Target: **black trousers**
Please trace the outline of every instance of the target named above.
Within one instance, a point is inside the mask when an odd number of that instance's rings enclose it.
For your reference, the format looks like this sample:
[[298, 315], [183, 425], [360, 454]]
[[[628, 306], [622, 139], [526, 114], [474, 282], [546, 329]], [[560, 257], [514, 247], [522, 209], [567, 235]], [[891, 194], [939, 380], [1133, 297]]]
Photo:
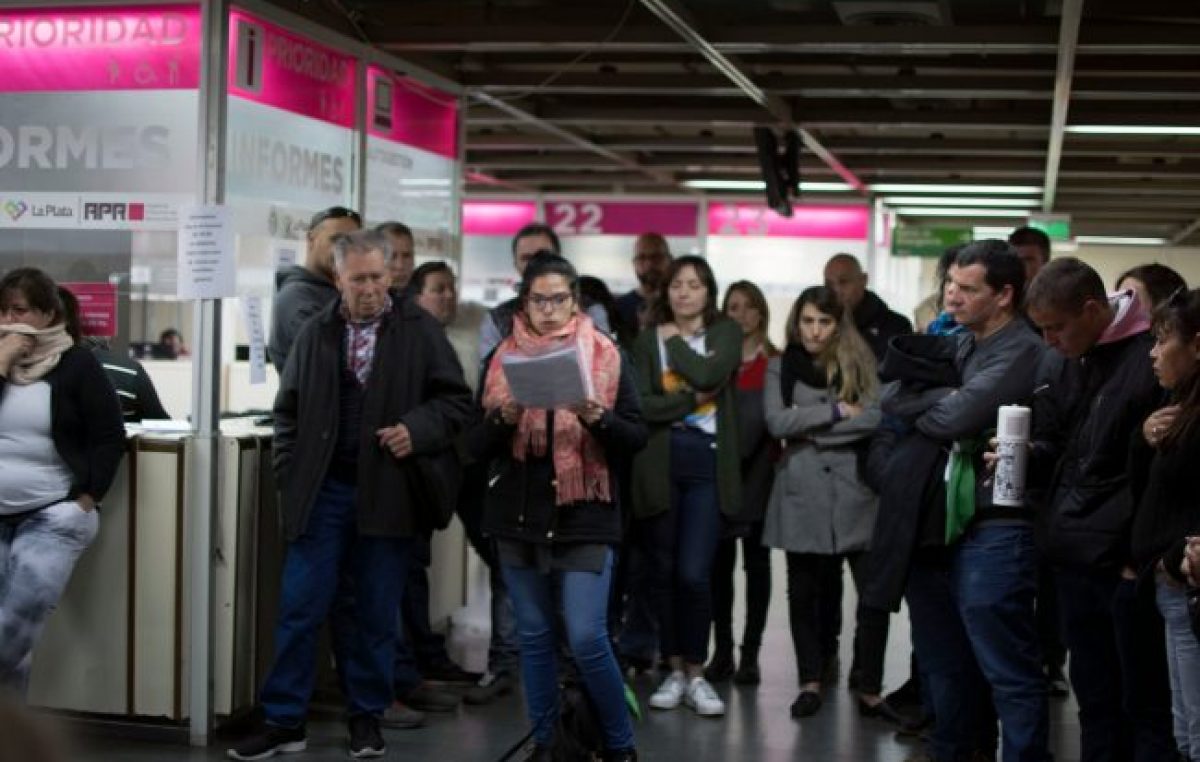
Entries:
[[732, 614], [734, 602], [734, 575], [739, 539], [742, 547], [743, 567], [746, 579], [746, 617], [742, 640], [743, 652], [757, 653], [760, 649], [767, 618], [772, 586], [770, 549], [762, 545], [762, 521], [751, 524], [749, 536], [725, 538], [720, 542], [714, 563], [712, 583], [714, 639], [716, 654], [732, 654], [734, 646]]
[[[827, 598], [829, 575], [841, 573], [843, 560], [848, 560], [857, 585], [861, 586], [860, 576], [863, 572], [862, 553], [835, 556], [793, 553], [787, 553], [789, 617], [800, 683], [821, 682], [825, 654], [822, 634], [827, 626], [821, 619], [832, 604]], [[857, 691], [869, 694], [881, 693], [884, 660], [888, 635], [890, 612], [865, 606], [860, 603], [856, 612], [856, 628], [854, 642], [854, 658], [850, 675], [851, 686]]]

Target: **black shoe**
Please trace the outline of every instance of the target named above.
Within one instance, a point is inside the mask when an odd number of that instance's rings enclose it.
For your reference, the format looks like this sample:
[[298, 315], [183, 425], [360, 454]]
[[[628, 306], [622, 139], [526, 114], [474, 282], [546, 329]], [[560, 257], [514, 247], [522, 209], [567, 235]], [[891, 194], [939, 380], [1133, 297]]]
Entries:
[[360, 759], [383, 757], [386, 751], [386, 746], [380, 730], [380, 725], [378, 719], [371, 715], [363, 715], [352, 716], [348, 722], [350, 739], [349, 744], [349, 751], [351, 758]]
[[459, 695], [434, 687], [425, 681], [404, 696], [400, 697], [404, 704], [417, 710], [425, 712], [453, 712], [458, 706], [461, 701]]
[[257, 760], [266, 759], [282, 753], [293, 753], [305, 751], [307, 747], [306, 734], [304, 725], [291, 729], [268, 725], [258, 733], [226, 751], [227, 756], [236, 760]]
[[535, 743], [527, 748], [526, 755], [521, 762], [552, 762], [552, 755], [549, 747], [540, 745]]
[[738, 668], [734, 676], [734, 682], [739, 685], [758, 685], [761, 681], [761, 677], [758, 662], [758, 647], [751, 648], [743, 647]]
[[868, 703], [860, 696], [857, 700], [859, 715], [868, 718], [879, 718], [902, 728], [909, 718], [894, 708], [884, 699], [874, 705]]
[[1047, 692], [1052, 697], [1060, 698], [1069, 696], [1070, 692], [1069, 684], [1061, 668], [1055, 666], [1051, 666], [1046, 668]]
[[910, 715], [904, 720], [896, 734], [897, 738], [906, 739], [921, 739], [926, 737], [933, 727], [934, 719], [932, 716], [926, 714], [922, 711], [917, 715]]
[[733, 660], [732, 653], [725, 651], [718, 651], [710, 661], [704, 672], [705, 678], [711, 683], [719, 683], [728, 681], [735, 674], [735, 665]]
[[515, 678], [506, 672], [496, 673], [488, 672], [477, 683], [466, 691], [463, 696], [463, 701], [470, 705], [487, 705], [498, 698], [511, 692], [516, 684]]
[[792, 717], [797, 719], [811, 716], [817, 713], [822, 705], [822, 700], [819, 694], [809, 691], [802, 691], [790, 707], [790, 712]]
[[431, 682], [472, 685], [478, 682], [482, 674], [465, 670], [460, 665], [447, 658], [438, 661], [421, 670], [422, 677], [426, 680]]
[[381, 720], [381, 725], [388, 728], [397, 729], [412, 729], [424, 726], [426, 718], [424, 713], [410, 707], [399, 701], [395, 701], [385, 712]]
[[919, 711], [923, 709], [919, 686], [914, 680], [909, 679], [898, 689], [886, 695], [885, 700], [894, 708], [903, 712], [909, 712], [915, 709]]
[[638, 758], [636, 749], [630, 747], [630, 749], [607, 751], [602, 755], [603, 762], [637, 762]]

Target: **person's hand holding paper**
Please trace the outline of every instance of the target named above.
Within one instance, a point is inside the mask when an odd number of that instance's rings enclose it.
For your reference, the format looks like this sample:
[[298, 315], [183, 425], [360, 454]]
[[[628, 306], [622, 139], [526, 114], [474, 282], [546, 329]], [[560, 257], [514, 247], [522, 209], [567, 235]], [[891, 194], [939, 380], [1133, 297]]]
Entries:
[[571, 343], [540, 355], [526, 355], [515, 352], [504, 355], [501, 361], [501, 365], [514, 399], [523, 407], [541, 409], [571, 408], [587, 401], [593, 394], [591, 378], [581, 359], [577, 344]]

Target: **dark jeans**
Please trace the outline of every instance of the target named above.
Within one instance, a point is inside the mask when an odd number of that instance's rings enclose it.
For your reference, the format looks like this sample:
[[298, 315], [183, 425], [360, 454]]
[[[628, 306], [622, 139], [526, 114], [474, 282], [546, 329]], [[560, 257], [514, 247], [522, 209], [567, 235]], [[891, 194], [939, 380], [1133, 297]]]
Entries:
[[[845, 556], [787, 553], [789, 618], [800, 684], [821, 682], [825, 657], [821, 635], [827, 625], [822, 619], [829, 606], [824, 598], [829, 589], [827, 582], [834, 569], [841, 570], [843, 558], [849, 559], [858, 585], [863, 568], [861, 553]], [[881, 690], [890, 612], [865, 606], [860, 604], [856, 613], [856, 628], [854, 644], [854, 661], [851, 671], [852, 689], [868, 694], [878, 694]]]
[[[756, 654], [760, 649], [767, 618], [772, 586], [770, 550], [762, 544], [762, 521], [751, 525], [749, 536], [740, 538], [745, 579], [746, 615], [742, 641], [742, 652]], [[732, 654], [734, 646], [732, 614], [734, 603], [734, 577], [739, 537], [721, 539], [714, 563], [712, 584], [713, 598], [713, 628], [716, 653]]]
[[356, 530], [355, 487], [327, 478], [319, 490], [305, 533], [288, 546], [284, 566], [275, 639], [275, 660], [260, 695], [268, 723], [285, 728], [303, 724], [315, 680], [318, 636], [339, 588], [340, 570], [347, 569], [352, 580], [354, 594], [352, 624], [340, 623], [348, 645], [341, 670], [351, 715], [380, 715], [392, 702], [392, 666], [395, 650], [395, 618], [404, 589], [394, 581], [405, 576], [412, 540], [360, 536]]
[[654, 578], [654, 555], [652, 543], [652, 526], [650, 521], [635, 521], [630, 528], [627, 544], [620, 554], [620, 564], [624, 578], [624, 599], [621, 605], [622, 613], [622, 624], [619, 635], [619, 649], [622, 656], [652, 662], [659, 650], [659, 618], [655, 607]]
[[1066, 663], [1067, 651], [1062, 633], [1062, 618], [1059, 611], [1057, 587], [1052, 566], [1045, 560], [1039, 563], [1038, 586], [1036, 607], [1038, 622], [1039, 640], [1041, 645], [1044, 667], [1062, 672]]
[[1064, 631], [1070, 655], [1070, 677], [1079, 709], [1082, 762], [1151, 761], [1172, 759], [1170, 699], [1162, 621], [1153, 604], [1153, 585], [1146, 585], [1150, 592], [1140, 592], [1137, 581], [1123, 580], [1116, 569], [1085, 571], [1058, 569], [1056, 573]]
[[516, 613], [520, 640], [522, 673], [528, 714], [534, 729], [534, 740], [543, 745], [551, 744], [558, 712], [559, 681], [558, 676], [558, 637], [563, 630], [584, 687], [591, 699], [604, 732], [606, 748], [612, 750], [633, 748], [634, 744], [632, 723], [625, 702], [625, 688], [608, 636], [606, 615], [613, 561], [611, 552], [601, 572], [559, 571], [544, 574], [533, 568], [503, 567]]
[[1049, 721], [1045, 681], [1036, 625], [1037, 558], [1032, 527], [1025, 525], [997, 525], [972, 528], [954, 549], [953, 578], [959, 610], [979, 667], [990, 685], [994, 706], [1001, 723], [1003, 759], [1007, 762], [1041, 762], [1052, 758], [1048, 749]]
[[413, 539], [412, 557], [405, 582], [405, 589], [398, 620], [397, 645], [393, 679], [397, 698], [405, 696], [422, 682], [422, 671], [433, 665], [448, 661], [444, 637], [433, 631], [429, 615], [429, 586], [428, 569], [432, 561], [431, 545], [432, 533], [425, 531]]
[[949, 550], [926, 550], [914, 555], [905, 593], [910, 613], [913, 642], [921, 675], [923, 694], [936, 716], [929, 743], [929, 752], [934, 762], [965, 762], [973, 752], [987, 712], [986, 701], [987, 685], [979, 668], [958, 609], [951, 581]]
[[654, 548], [654, 579], [655, 599], [660, 618], [661, 653], [665, 657], [682, 656], [687, 664], [705, 664], [712, 617], [711, 578], [721, 527], [721, 519], [716, 480], [716, 461], [715, 438], [693, 429], [676, 429], [671, 431], [671, 504], [669, 509], [648, 520]]

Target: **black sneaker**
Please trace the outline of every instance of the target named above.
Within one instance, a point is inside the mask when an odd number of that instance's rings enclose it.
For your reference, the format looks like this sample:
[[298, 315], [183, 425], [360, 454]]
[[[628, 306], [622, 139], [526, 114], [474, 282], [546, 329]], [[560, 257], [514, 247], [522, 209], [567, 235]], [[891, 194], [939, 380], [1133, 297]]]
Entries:
[[453, 661], [447, 658], [429, 665], [421, 670], [422, 677], [429, 682], [471, 685], [477, 683], [482, 676], [481, 673], [467, 671]]
[[487, 705], [498, 698], [511, 692], [516, 684], [514, 677], [506, 672], [494, 673], [488, 672], [480, 679], [478, 683], [466, 691], [463, 696], [463, 701], [470, 705]]
[[258, 733], [226, 751], [228, 757], [237, 760], [258, 760], [270, 758], [278, 754], [303, 752], [307, 747], [305, 727], [302, 725], [296, 728], [286, 728], [267, 725]]
[[720, 683], [725, 682], [732, 678], [736, 670], [736, 666], [733, 659], [732, 653], [727, 651], [718, 651], [710, 661], [704, 671], [705, 678], [711, 683]]
[[378, 719], [371, 715], [362, 714], [351, 717], [348, 722], [350, 739], [349, 745], [351, 758], [358, 759], [383, 757], [387, 748], [381, 733]]

